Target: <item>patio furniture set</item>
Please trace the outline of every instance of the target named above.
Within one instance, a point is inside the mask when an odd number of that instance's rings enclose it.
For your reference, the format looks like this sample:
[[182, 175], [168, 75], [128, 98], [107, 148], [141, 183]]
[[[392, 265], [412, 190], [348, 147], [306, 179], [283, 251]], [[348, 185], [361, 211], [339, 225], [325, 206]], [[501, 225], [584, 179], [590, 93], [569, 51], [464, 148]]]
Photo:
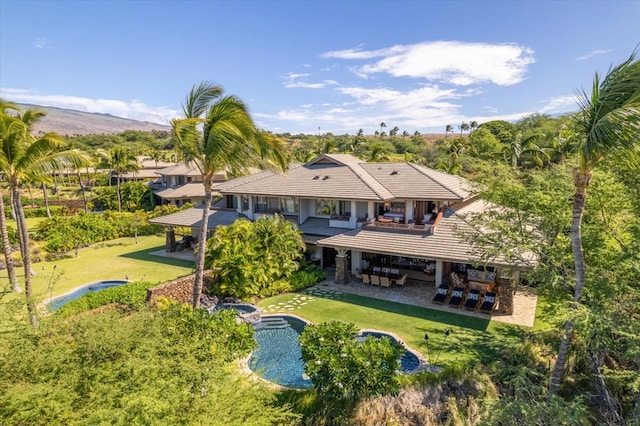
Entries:
[[389, 288], [393, 285], [399, 286], [403, 286], [406, 284], [407, 274], [401, 274], [398, 269], [375, 267], [370, 270], [362, 271], [362, 278], [363, 284], [382, 287], [383, 288]]
[[432, 302], [439, 304], [446, 304], [458, 308], [463, 307], [467, 310], [480, 312], [490, 314], [494, 312], [497, 306], [497, 293], [492, 291], [493, 286], [485, 283], [468, 283], [465, 285], [454, 272], [451, 276], [453, 284], [449, 285], [444, 284], [439, 286]]

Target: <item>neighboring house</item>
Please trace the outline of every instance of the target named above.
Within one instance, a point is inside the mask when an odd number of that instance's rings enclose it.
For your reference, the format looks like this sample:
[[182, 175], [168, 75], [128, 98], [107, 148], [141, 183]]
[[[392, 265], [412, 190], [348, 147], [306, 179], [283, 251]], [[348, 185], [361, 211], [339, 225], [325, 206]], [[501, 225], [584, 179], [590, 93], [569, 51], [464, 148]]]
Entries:
[[[141, 181], [150, 183], [151, 184], [159, 182], [159, 175], [157, 173], [160, 169], [176, 165], [174, 163], [159, 161], [156, 164], [156, 161], [149, 157], [143, 156], [136, 156], [140, 169], [136, 171], [123, 173], [121, 176], [121, 182]], [[113, 178], [115, 179], [115, 174]]]
[[[201, 173], [195, 163], [189, 162], [175, 165], [157, 170], [156, 172], [159, 177], [158, 189], [154, 194], [159, 198], [160, 204], [172, 204], [180, 206], [186, 203], [191, 203], [200, 206], [204, 203], [205, 196], [205, 192], [202, 180]], [[222, 182], [226, 180], [226, 173], [222, 172], [214, 175], [214, 182]]]

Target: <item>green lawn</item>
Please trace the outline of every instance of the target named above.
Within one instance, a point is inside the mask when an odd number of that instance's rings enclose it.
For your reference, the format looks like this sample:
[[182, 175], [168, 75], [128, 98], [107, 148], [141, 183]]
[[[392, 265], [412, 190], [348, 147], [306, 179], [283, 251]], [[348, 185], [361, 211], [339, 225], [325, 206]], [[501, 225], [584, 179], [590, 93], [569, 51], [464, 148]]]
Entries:
[[[489, 319], [470, 317], [447, 312], [343, 293], [338, 293], [316, 287], [300, 293], [285, 294], [262, 300], [258, 304], [269, 314], [276, 313], [295, 314], [315, 323], [337, 320], [356, 324], [360, 328], [369, 328], [392, 332], [399, 336], [412, 348], [419, 351], [428, 359], [429, 355], [424, 337], [426, 332], [429, 336], [429, 346], [432, 362], [443, 348], [437, 364], [441, 365], [453, 361], [473, 361], [490, 362], [506, 347], [522, 341], [526, 333], [526, 328], [490, 321]], [[444, 341], [444, 332], [448, 329], [452, 330], [450, 336]]]
[[[133, 281], [140, 281], [143, 276], [145, 281], [162, 283], [192, 273], [194, 268], [194, 262], [184, 261], [151, 255], [148, 253], [164, 249], [165, 240], [164, 236], [143, 236], [138, 238], [138, 245], [133, 238], [123, 238], [96, 244], [80, 250], [77, 258], [72, 256], [57, 261], [37, 263], [33, 265], [33, 270], [36, 274], [33, 278], [33, 293], [36, 300], [40, 301], [52, 295], [62, 294], [76, 287], [99, 280], [110, 279], [123, 279], [127, 277]], [[7, 282], [6, 270], [2, 270], [0, 276], [3, 282]], [[18, 268], [19, 279], [23, 280], [24, 272], [23, 268]], [[53, 289], [48, 290], [51, 284]]]

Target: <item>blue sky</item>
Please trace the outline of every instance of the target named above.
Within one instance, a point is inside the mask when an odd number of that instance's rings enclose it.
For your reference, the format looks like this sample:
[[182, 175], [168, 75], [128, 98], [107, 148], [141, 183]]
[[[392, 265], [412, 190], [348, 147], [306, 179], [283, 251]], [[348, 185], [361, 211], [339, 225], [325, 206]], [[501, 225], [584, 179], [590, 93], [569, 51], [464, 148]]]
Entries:
[[482, 1], [183, 1], [46, 1], [0, 0], [0, 97], [13, 101], [102, 113], [165, 124], [180, 114], [182, 100], [194, 84], [209, 79], [245, 101], [259, 127], [273, 132], [354, 134], [361, 128], [368, 134], [380, 129], [379, 122], [411, 132], [443, 132], [446, 124], [501, 119], [513, 121], [532, 113], [557, 114], [574, 110], [576, 90], [590, 88], [595, 72], [605, 73], [611, 65], [625, 61], [640, 41], [640, 1]]

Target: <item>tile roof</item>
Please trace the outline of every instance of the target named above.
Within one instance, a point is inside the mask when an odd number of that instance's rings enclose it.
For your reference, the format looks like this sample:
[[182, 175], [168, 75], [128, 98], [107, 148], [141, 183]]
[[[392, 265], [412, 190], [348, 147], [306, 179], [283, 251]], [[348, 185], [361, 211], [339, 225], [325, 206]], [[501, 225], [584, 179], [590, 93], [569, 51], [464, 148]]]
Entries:
[[264, 171], [219, 184], [214, 187], [222, 193], [273, 196], [284, 196], [379, 201], [406, 198], [453, 201], [463, 200], [472, 196], [471, 185], [463, 178], [409, 163], [369, 163], [347, 154], [324, 154], [305, 164], [292, 164], [286, 174]]
[[204, 186], [202, 182], [192, 182], [179, 186], [166, 188], [155, 192], [155, 194], [164, 199], [177, 199], [182, 198], [201, 197], [205, 197], [205, 190]]
[[[165, 216], [149, 219], [150, 223], [167, 226], [175, 226], [200, 228], [202, 223], [203, 208], [191, 208], [171, 214]], [[232, 210], [210, 210], [208, 221], [208, 228], [213, 229], [219, 226], [232, 224], [238, 217], [237, 211]]]
[[[489, 205], [480, 199], [469, 202], [459, 203], [447, 209], [434, 234], [394, 230], [394, 229], [366, 227], [323, 239], [318, 241], [318, 245], [336, 248], [351, 249], [362, 251], [401, 256], [467, 263], [482, 260], [479, 254], [471, 248], [469, 243], [460, 234], [471, 230], [470, 225], [464, 220], [464, 214], [472, 212], [480, 212]], [[505, 265], [513, 264], [501, 256], [489, 263], [496, 265]]]

